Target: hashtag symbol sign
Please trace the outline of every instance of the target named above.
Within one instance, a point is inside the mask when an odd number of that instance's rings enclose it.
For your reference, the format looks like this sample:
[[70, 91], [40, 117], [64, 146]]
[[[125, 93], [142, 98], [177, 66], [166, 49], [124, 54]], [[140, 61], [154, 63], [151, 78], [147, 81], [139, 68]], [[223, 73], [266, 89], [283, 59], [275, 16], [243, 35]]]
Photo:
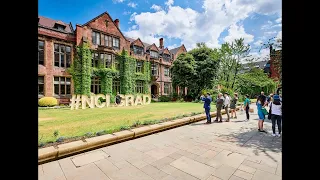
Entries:
[[80, 108], [79, 107], [80, 101], [81, 101], [80, 96], [82, 95], [72, 95], [71, 104], [70, 103], [71, 109], [71, 110], [76, 109]]

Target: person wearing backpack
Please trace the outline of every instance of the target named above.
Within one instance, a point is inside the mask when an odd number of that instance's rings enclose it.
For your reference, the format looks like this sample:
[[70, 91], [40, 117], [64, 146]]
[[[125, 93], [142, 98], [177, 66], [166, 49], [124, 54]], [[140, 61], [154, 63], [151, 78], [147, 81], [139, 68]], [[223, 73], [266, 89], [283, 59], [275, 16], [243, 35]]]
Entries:
[[[272, 136], [275, 136], [280, 137], [281, 135], [282, 126], [281, 128], [282, 114], [282, 104], [279, 95], [274, 95], [273, 100], [273, 102], [271, 101], [269, 106], [271, 110], [271, 114], [272, 128], [273, 133]], [[278, 133], [275, 132], [275, 124], [277, 124], [278, 128]]]
[[247, 93], [245, 96], [246, 98], [244, 102], [244, 106], [246, 114], [246, 121], [249, 121], [249, 110], [251, 102], [249, 98], [249, 96]]

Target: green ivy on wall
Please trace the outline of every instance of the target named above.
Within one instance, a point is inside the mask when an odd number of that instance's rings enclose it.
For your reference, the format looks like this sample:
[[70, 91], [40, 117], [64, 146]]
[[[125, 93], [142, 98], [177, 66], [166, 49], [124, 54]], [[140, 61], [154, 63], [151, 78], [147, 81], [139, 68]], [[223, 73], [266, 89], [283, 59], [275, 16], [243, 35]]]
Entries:
[[136, 73], [136, 59], [129, 56], [127, 52], [123, 50], [120, 55], [116, 55], [115, 59], [120, 65], [120, 69], [119, 71], [115, 69], [114, 65], [110, 68], [106, 68], [100, 61], [98, 67], [91, 68], [91, 54], [90, 49], [87, 43], [82, 44], [84, 45], [77, 47], [77, 55], [76, 55], [72, 65], [68, 70], [71, 75], [72, 75], [74, 83], [75, 94], [83, 94], [90, 95], [91, 81], [91, 77], [99, 77], [101, 84], [101, 94], [111, 94], [111, 103], [113, 103], [116, 92], [113, 92], [112, 89], [113, 79], [120, 79], [120, 90], [121, 94], [135, 94], [136, 81], [140, 80], [144, 82], [144, 93], [149, 95], [149, 87], [151, 78], [150, 69], [150, 62], [143, 62], [143, 73]]
[[68, 72], [72, 75], [72, 77], [74, 84], [74, 90], [75, 94], [79, 94], [90, 95], [91, 81], [91, 57], [92, 57], [89, 45], [87, 45], [89, 44], [84, 42], [81, 46], [76, 47], [76, 52], [75, 57], [73, 63], [69, 69], [68, 68]]

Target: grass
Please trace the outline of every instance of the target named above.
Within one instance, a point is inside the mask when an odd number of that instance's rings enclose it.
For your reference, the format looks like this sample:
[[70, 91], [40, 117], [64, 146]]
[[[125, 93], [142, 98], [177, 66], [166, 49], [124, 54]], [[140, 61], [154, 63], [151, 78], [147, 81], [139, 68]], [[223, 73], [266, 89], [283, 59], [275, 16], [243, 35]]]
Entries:
[[[103, 131], [109, 133], [130, 128], [134, 124], [147, 124], [151, 121], [159, 120], [167, 118], [173, 118], [178, 116], [182, 117], [184, 115], [191, 115], [192, 112], [196, 113], [204, 111], [202, 105], [197, 103], [185, 103], [172, 102], [168, 103], [152, 103], [148, 105], [142, 106], [117, 107], [86, 109], [73, 110], [62, 108], [64, 109], [39, 109], [39, 141], [46, 143], [51, 142], [55, 142], [58, 137], [70, 137], [83, 136], [88, 133], [95, 133]], [[216, 107], [212, 106], [212, 111], [214, 111]], [[54, 132], [58, 133], [58, 135], [54, 136]]]

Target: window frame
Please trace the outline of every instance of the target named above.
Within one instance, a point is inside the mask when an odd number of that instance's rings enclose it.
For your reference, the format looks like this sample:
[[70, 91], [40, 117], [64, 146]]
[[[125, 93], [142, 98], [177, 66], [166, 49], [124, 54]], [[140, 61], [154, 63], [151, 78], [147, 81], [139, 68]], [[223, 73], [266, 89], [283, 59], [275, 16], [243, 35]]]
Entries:
[[[171, 84], [170, 83], [166, 83], [165, 81], [164, 86], [164, 94], [170, 94], [171, 92]], [[167, 89], [168, 92], [166, 92]], [[166, 87], [166, 85], [167, 85], [167, 86]]]
[[[164, 76], [166, 77], [170, 77], [170, 68], [165, 66], [164, 69]], [[167, 75], [166, 72], [166, 68], [167, 70]]]
[[[151, 66], [151, 74], [154, 76], [158, 76], [159, 74], [158, 68], [158, 64], [156, 63], [152, 63]], [[153, 73], [153, 71], [156, 71], [156, 74]], [[155, 66], [155, 67], [154, 68], [154, 66]]]
[[[43, 75], [38, 75], [38, 97], [41, 97], [45, 96], [45, 76]], [[43, 79], [43, 84], [42, 82], [43, 88], [43, 94], [39, 94], [39, 84], [40, 86], [39, 81], [39, 77], [42, 77]]]
[[[93, 45], [101, 45], [101, 33], [97, 31], [93, 31], [91, 32], [92, 34], [91, 35], [92, 41], [91, 41]], [[99, 35], [99, 42], [97, 42], [98, 39], [97, 38]]]
[[[54, 51], [53, 61], [53, 65], [54, 67], [63, 68], [67, 68], [71, 67], [72, 61], [72, 46], [64, 44], [58, 43], [54, 43], [53, 49]], [[56, 66], [56, 54], [58, 54], [59, 60], [58, 59], [59, 66]], [[64, 66], [62, 66], [61, 59], [62, 59], [61, 56], [63, 56], [64, 62]], [[68, 55], [70, 57], [69, 61], [69, 65], [67, 59]], [[58, 47], [58, 51], [56, 51], [56, 47], [55, 49], [56, 44]], [[70, 52], [67, 52], [67, 48], [71, 49], [70, 50]], [[64, 52], [62, 52], [62, 47], [64, 47]]]
[[[44, 40], [40, 40], [38, 39], [38, 65], [42, 65], [45, 66], [45, 41]], [[40, 51], [44, 52], [43, 53], [43, 64], [41, 64], [39, 63], [40, 61]], [[43, 44], [43, 49], [40, 49], [39, 42], [42, 42]]]
[[[136, 55], [143, 56], [144, 54], [144, 48], [140, 46], [133, 45], [132, 48], [134, 54]], [[141, 50], [141, 53], [140, 54], [135, 52], [138, 50]]]
[[166, 62], [170, 62], [170, 60], [171, 56], [167, 54], [164, 53], [163, 56], [163, 60]]
[[[98, 77], [92, 77], [91, 79], [91, 83], [90, 92], [96, 94], [100, 94], [102, 90], [101, 87], [101, 79]], [[96, 88], [97, 86], [97, 93], [95, 92]]]
[[144, 81], [140, 80], [137, 80], [136, 83], [135, 92], [139, 94], [143, 94], [144, 92]]
[[[136, 61], [136, 73], [143, 73], [143, 61]], [[141, 66], [138, 66], [139, 63], [141, 63]]]
[[[96, 68], [100, 67], [100, 65], [104, 67], [102, 68], [112, 68], [114, 61], [114, 55], [110, 53], [105, 52], [93, 51], [92, 53], [91, 62], [92, 60], [91, 67], [98, 67]], [[110, 56], [111, 60], [110, 58], [110, 63], [106, 63], [108, 62], [107, 59], [108, 61], [107, 57]], [[101, 56], [102, 55], [104, 56]]]
[[[72, 88], [71, 90], [72, 84], [72, 77], [64, 76], [54, 76], [53, 79], [53, 93], [55, 97], [71, 97], [72, 93]], [[55, 93], [55, 87], [56, 83], [55, 78], [59, 78], [58, 89], [58, 94]], [[62, 94], [61, 87], [63, 84], [65, 87], [64, 94]], [[70, 94], [67, 94], [67, 86], [71, 87], [70, 88]], [[68, 79], [70, 79], [70, 83], [68, 85], [67, 80]], [[64, 84], [60, 83], [63, 82], [61, 79], [65, 79], [64, 80]]]
[[113, 79], [112, 82], [112, 90], [113, 94], [118, 92], [121, 93], [121, 89], [120, 86], [121, 88], [121, 83], [120, 79]]
[[[159, 58], [159, 53], [157, 51], [151, 50], [150, 51], [150, 57], [153, 58]], [[152, 53], [158, 54], [156, 55], [158, 56], [153, 56]]]
[[[116, 37], [112, 37], [112, 47], [116, 49], [120, 49], [120, 38]], [[115, 42], [118, 42], [116, 45]], [[118, 41], [115, 41], [116, 40]], [[117, 45], [119, 46], [116, 46]]]

